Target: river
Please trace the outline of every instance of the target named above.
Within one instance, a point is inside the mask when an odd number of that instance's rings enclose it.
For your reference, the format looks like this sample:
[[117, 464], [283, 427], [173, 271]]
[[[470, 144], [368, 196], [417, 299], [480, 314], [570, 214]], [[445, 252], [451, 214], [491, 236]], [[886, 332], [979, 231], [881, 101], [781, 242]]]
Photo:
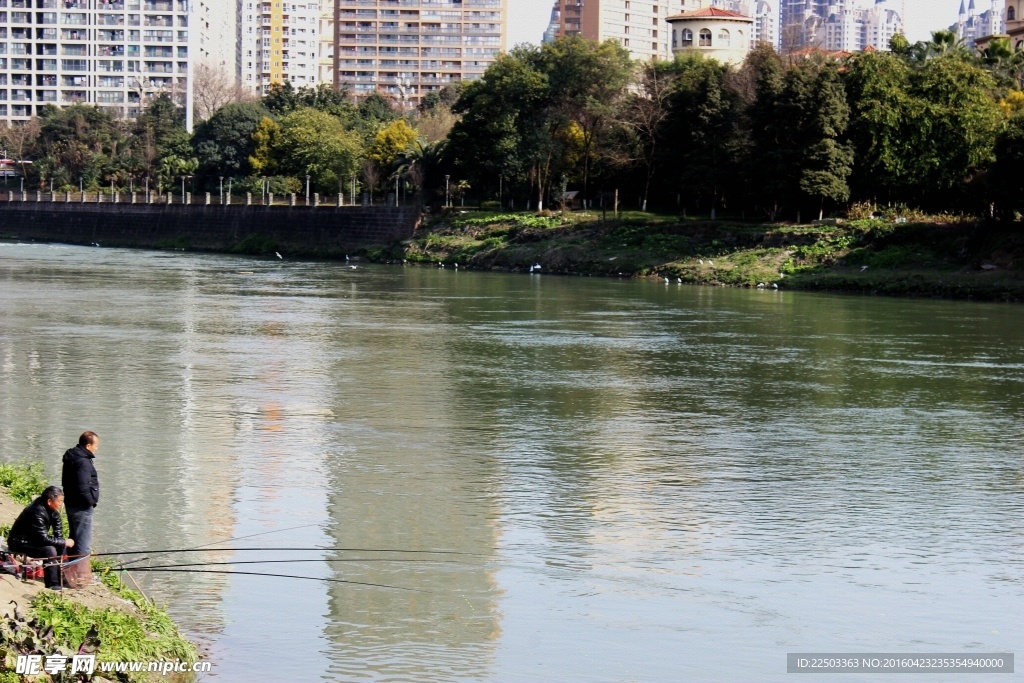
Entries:
[[[102, 499], [96, 516], [95, 550], [188, 548], [258, 534], [223, 547], [287, 546], [320, 549], [152, 557], [148, 565], [220, 560], [208, 569], [280, 573], [396, 587], [231, 574], [141, 574], [145, 586], [206, 649], [217, 681], [782, 681], [788, 652], [1014, 652], [1024, 638], [1024, 475], [1024, 328], [1020, 306], [681, 286], [664, 282], [497, 274], [396, 266], [255, 260], [212, 255], [6, 243], [0, 245], [0, 461], [44, 460], [59, 482], [59, 458], [85, 428], [99, 432]], [[301, 559], [306, 563], [236, 564], [247, 559]], [[1023, 679], [1018, 675], [971, 676], [971, 681]], [[879, 680], [879, 676], [847, 674], [843, 682]]]

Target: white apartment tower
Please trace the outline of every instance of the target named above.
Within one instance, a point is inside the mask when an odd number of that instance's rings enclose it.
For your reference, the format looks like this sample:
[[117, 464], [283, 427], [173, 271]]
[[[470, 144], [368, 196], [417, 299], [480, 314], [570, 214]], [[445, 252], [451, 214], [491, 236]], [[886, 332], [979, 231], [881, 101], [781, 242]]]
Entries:
[[[193, 89], [192, 72], [196, 58], [229, 62], [233, 68], [233, 3], [224, 6], [222, 0], [11, 0], [0, 0], [0, 121], [15, 125], [37, 115], [43, 105], [93, 104], [118, 117], [135, 118], [151, 98], [164, 91], [187, 110], [190, 127]], [[220, 34], [230, 31], [225, 43]]]
[[316, 0], [241, 0], [239, 73], [240, 83], [244, 89], [258, 95], [266, 93], [272, 83], [289, 82], [296, 87], [315, 86], [320, 82], [320, 44], [321, 6]]
[[859, 7], [851, 0], [830, 0], [829, 14], [824, 23], [824, 43], [821, 47], [828, 51], [860, 52], [869, 48], [881, 51], [889, 50], [890, 41], [895, 35], [903, 33], [903, 19], [896, 10], [890, 8], [886, 0], [876, 0], [875, 4], [866, 8]]

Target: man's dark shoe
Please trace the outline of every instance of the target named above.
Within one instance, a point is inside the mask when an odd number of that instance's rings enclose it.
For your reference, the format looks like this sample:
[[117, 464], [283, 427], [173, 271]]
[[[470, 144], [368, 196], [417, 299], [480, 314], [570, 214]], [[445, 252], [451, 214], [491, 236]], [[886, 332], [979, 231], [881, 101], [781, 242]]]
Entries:
[[59, 592], [63, 590], [61, 586], [60, 585], [57, 585], [53, 586], [49, 586], [48, 589], [57, 592]]

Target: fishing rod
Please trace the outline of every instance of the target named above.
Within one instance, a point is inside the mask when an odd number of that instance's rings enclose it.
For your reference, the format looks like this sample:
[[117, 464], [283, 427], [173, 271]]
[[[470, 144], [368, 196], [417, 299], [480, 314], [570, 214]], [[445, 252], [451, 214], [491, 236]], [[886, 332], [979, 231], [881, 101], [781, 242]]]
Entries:
[[244, 575], [287, 578], [348, 584], [372, 587], [379, 587], [414, 592], [431, 592], [421, 590], [390, 585], [339, 579], [302, 576], [271, 573], [238, 571], [214, 570], [186, 569], [136, 568], [132, 571], [141, 572], [148, 571], [166, 573], [196, 573], [230, 575]]
[[442, 554], [487, 557], [483, 554], [446, 550], [419, 550], [397, 549], [357, 548], [311, 547], [264, 547], [262, 548], [197, 548], [154, 550], [146, 550], [94, 553], [94, 557], [132, 555], [150, 555], [180, 553], [203, 552], [284, 551], [296, 552], [301, 551], [367, 552], [372, 553]]
[[[446, 563], [456, 563], [451, 560], [433, 560], [374, 558], [318, 559], [257, 560], [247, 561], [204, 562], [180, 564], [160, 565], [145, 567], [134, 567], [133, 570], [156, 569], [187, 567], [214, 566], [223, 565], [266, 564], [289, 563], [312, 563], [316, 562], [335, 563], [358, 562], [423, 562]], [[125, 565], [118, 565], [117, 570], [125, 569]]]
[[[213, 542], [196, 547], [197, 550], [209, 548], [212, 546], [262, 536], [316, 526], [320, 526], [318, 522], [304, 525], [256, 533], [243, 536], [238, 536], [223, 540]], [[123, 566], [130, 566], [138, 563], [150, 558], [142, 558], [127, 563]], [[160, 552], [155, 552], [154, 555], [160, 555]]]

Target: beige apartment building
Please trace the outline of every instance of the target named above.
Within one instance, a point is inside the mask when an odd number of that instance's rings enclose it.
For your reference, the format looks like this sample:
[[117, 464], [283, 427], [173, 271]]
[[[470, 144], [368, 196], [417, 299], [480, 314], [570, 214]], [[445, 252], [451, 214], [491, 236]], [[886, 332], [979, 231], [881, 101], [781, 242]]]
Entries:
[[667, 59], [672, 58], [671, 42], [671, 30], [667, 22], [668, 17], [702, 6], [699, 0], [556, 0], [551, 27], [546, 35], [548, 40], [567, 35], [579, 35], [591, 40], [602, 41], [613, 39], [629, 50], [633, 58], [646, 59], [654, 58]]
[[416, 106], [425, 94], [455, 82], [477, 80], [507, 46], [507, 3], [514, 0], [337, 0], [334, 27], [334, 85], [363, 97], [377, 91], [410, 108]]

